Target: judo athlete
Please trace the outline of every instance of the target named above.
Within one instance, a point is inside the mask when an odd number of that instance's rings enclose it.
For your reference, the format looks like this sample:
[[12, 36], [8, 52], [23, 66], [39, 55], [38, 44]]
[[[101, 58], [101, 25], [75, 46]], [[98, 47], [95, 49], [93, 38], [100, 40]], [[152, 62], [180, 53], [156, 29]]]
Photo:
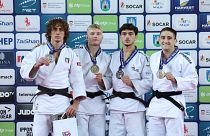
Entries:
[[159, 42], [161, 46], [162, 50], [155, 53], [151, 56], [150, 60], [150, 64], [153, 75], [153, 96], [150, 102], [147, 114], [149, 120], [148, 125], [148, 136], [184, 136], [184, 115], [186, 107], [184, 95], [183, 96], [182, 91], [189, 91], [194, 90], [197, 86], [198, 80], [198, 76], [196, 72], [195, 65], [191, 57], [186, 54], [180, 52], [178, 47], [175, 45], [177, 41], [176, 38], [176, 32], [173, 28], [166, 27], [161, 30], [160, 35]]
[[137, 37], [138, 32], [138, 28], [131, 24], [123, 24], [119, 30], [120, 36], [123, 46], [123, 48], [119, 51], [114, 52], [111, 59], [110, 68], [112, 72], [113, 77], [112, 75], [113, 93], [111, 97], [110, 95], [111, 100], [110, 101], [110, 117], [109, 132], [109, 136], [145, 136], [145, 103], [142, 99], [142, 95], [143, 95], [151, 89], [152, 75], [151, 70], [149, 64], [149, 60], [146, 55], [139, 51], [134, 44]]
[[102, 30], [100, 26], [96, 24], [91, 24], [87, 29], [87, 43], [85, 47], [83, 48], [76, 49], [74, 50], [80, 59], [83, 71], [83, 74], [86, 87], [87, 98], [81, 102], [80, 102], [77, 114], [78, 128], [79, 136], [105, 136], [105, 115], [107, 108], [105, 102], [105, 100], [101, 100], [104, 98], [104, 90], [107, 90], [111, 88], [111, 72], [109, 68], [110, 60], [110, 56], [104, 52], [102, 50], [100, 46], [101, 43], [103, 38], [103, 34]]
[[[51, 19], [47, 25], [46, 30], [46, 36], [48, 43], [37, 47], [30, 52], [23, 60], [21, 66], [20, 72], [22, 77], [23, 78], [30, 81], [35, 80], [38, 88], [35, 100], [33, 104], [34, 116], [33, 136], [48, 136], [48, 134], [52, 132], [52, 118], [51, 118], [53, 114], [59, 114], [65, 112], [70, 116], [74, 116], [78, 107], [79, 103], [86, 95], [85, 88], [85, 84], [83, 79], [82, 68], [79, 59], [76, 55], [71, 48], [67, 48], [65, 43], [67, 39], [69, 31], [69, 26], [64, 20], [60, 19]], [[71, 87], [73, 90], [73, 97], [74, 101], [72, 105], [70, 105], [69, 93], [68, 92], [68, 87]]]

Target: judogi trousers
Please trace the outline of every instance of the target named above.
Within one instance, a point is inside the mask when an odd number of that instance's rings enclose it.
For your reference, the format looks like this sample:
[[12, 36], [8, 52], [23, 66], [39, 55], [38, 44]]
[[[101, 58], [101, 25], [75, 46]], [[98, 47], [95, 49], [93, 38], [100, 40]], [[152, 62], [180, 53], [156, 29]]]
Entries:
[[78, 127], [78, 132], [79, 136], [105, 136], [105, 122], [106, 124], [105, 114], [89, 114], [91, 115], [85, 114], [78, 114], [76, 115]]
[[45, 114], [34, 114], [33, 130], [33, 136], [48, 136], [49, 132], [52, 133], [52, 124], [51, 115]]
[[111, 113], [110, 116], [109, 132], [109, 136], [145, 136], [145, 113], [143, 112], [134, 112], [130, 113]]
[[178, 114], [180, 115], [176, 118], [172, 118], [156, 117], [151, 117], [151, 116], [149, 117], [148, 128], [149, 132], [148, 130], [148, 136], [174, 136], [176, 133], [176, 136], [184, 136], [184, 115], [182, 114]]

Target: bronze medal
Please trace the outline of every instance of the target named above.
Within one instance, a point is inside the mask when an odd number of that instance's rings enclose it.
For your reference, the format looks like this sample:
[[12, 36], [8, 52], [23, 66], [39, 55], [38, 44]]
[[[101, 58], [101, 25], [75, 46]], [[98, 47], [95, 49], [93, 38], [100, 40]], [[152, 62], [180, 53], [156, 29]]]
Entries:
[[91, 72], [95, 74], [99, 72], [99, 66], [95, 65], [93, 65], [93, 67], [92, 65], [90, 69], [91, 71]]
[[159, 69], [156, 74], [157, 78], [161, 79], [165, 77], [166, 74], [165, 73], [163, 70]]
[[49, 63], [51, 63], [55, 61], [54, 55], [52, 54], [48, 54], [45, 56], [49, 61]]
[[118, 70], [116, 73], [116, 77], [119, 79], [123, 78], [121, 77], [124, 76], [124, 72], [122, 70]]

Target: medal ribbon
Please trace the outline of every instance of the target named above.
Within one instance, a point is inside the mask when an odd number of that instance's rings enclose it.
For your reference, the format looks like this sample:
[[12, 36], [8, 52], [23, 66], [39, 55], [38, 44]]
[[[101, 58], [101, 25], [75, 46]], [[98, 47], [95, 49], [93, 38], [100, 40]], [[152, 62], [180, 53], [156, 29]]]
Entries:
[[119, 70], [123, 69], [123, 67], [124, 69], [126, 65], [131, 61], [133, 57], [137, 54], [138, 50], [135, 45], [135, 49], [131, 54], [125, 62], [124, 59], [124, 54], [123, 49], [121, 49], [120, 54], [120, 61], [121, 65], [119, 66]]
[[53, 54], [58, 51], [63, 49], [63, 48], [67, 45], [63, 44], [58, 48], [60, 49], [55, 49], [51, 43], [48, 43], [47, 45], [50, 50], [49, 54]]
[[163, 58], [163, 52], [162, 50], [161, 55], [159, 67], [160, 70], [163, 69], [163, 64], [168, 64], [176, 55], [179, 51], [178, 46], [175, 50], [175, 51], [172, 52], [167, 60], [164, 61]]
[[88, 47], [88, 45], [86, 45], [85, 48], [88, 52], [90, 57], [93, 64], [96, 65], [97, 63], [96, 58], [101, 52], [101, 48], [98, 49], [96, 53], [96, 57], [92, 57], [90, 53], [90, 51]]

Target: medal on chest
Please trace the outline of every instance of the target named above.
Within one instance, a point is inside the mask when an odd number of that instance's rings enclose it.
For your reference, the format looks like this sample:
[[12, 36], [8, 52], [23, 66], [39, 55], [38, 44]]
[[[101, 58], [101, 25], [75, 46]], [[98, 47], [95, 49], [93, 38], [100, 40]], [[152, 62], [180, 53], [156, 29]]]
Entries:
[[95, 74], [99, 72], [99, 66], [97, 65], [92, 65], [90, 69], [92, 73], [94, 73]]
[[122, 69], [120, 69], [116, 72], [116, 76], [119, 80], [120, 79], [124, 76], [124, 71], [123, 73]]
[[166, 73], [161, 69], [159, 69], [156, 74], [157, 78], [161, 79], [165, 77], [166, 75]]
[[49, 63], [53, 63], [55, 60], [55, 58], [53, 54], [48, 54], [44, 56], [49, 60]]

